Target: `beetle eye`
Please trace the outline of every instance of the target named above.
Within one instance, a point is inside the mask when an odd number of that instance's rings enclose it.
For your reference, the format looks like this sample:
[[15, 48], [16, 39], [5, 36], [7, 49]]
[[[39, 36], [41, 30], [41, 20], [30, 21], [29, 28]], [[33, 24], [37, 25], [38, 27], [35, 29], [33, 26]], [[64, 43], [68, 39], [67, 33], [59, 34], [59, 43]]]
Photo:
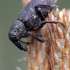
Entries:
[[41, 10], [41, 8], [38, 8], [38, 10]]

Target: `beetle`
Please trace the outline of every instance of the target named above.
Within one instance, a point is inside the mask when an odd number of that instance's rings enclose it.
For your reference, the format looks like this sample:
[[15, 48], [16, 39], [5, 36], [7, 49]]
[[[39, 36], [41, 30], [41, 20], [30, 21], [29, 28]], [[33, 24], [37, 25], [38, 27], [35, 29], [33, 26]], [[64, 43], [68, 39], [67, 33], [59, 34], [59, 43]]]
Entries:
[[28, 49], [27, 50], [27, 45], [31, 43], [29, 42], [24, 42], [20, 39], [23, 38], [25, 38], [31, 36], [38, 40], [39, 41], [43, 43], [45, 40], [43, 39], [41, 34], [37, 35], [35, 35], [31, 33], [28, 32], [30, 31], [34, 31], [38, 30], [43, 27], [46, 23], [56, 23], [57, 24], [58, 23], [63, 24], [61, 22], [53, 21], [45, 21], [45, 18], [48, 17], [48, 13], [50, 13], [53, 9], [55, 5], [56, 7], [55, 2], [55, 0], [32, 0], [24, 7], [26, 8], [23, 8], [19, 15], [18, 16], [18, 17], [11, 27], [9, 32], [8, 35], [10, 40], [21, 50], [27, 51]]

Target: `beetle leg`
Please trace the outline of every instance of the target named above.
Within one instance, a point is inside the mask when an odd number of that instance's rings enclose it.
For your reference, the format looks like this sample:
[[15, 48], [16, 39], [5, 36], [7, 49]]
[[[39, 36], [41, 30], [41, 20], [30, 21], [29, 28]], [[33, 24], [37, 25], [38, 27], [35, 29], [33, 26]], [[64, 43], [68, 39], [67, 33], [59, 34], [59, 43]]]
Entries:
[[33, 31], [37, 30], [43, 27], [46, 23], [47, 22], [43, 21], [38, 25], [38, 27], [33, 29]]
[[42, 42], [46, 41], [41, 37], [43, 35], [36, 35], [29, 33], [27, 33], [28, 35], [33, 37], [39, 41]]
[[23, 36], [24, 38], [27, 37], [28, 37], [26, 28], [25, 27], [24, 23], [20, 22], [22, 21], [17, 20], [12, 26], [10, 29], [9, 34], [9, 39], [21, 50], [27, 51], [28, 49], [27, 50], [27, 45], [25, 44], [30, 44], [28, 42], [24, 42], [20, 40]]
[[64, 25], [64, 23], [60, 21], [45, 21], [45, 23], [50, 23], [59, 24]]
[[[57, 24], [58, 23], [63, 25], [63, 23], [62, 22], [54, 21], [42, 21], [37, 28], [32, 29], [35, 30], [37, 30], [41, 28], [47, 23], [53, 23]], [[36, 39], [41, 42], [44, 42], [45, 40], [41, 38], [41, 35], [35, 35], [28, 33], [30, 37], [31, 36], [32, 36]]]
[[52, 23], [56, 24], [60, 24], [63, 25], [65, 24], [59, 21], [42, 21], [37, 28], [32, 29], [35, 30], [37, 30], [41, 28], [47, 23], [51, 23], [52, 25]]
[[43, 37], [46, 35], [39, 34], [35, 36]]

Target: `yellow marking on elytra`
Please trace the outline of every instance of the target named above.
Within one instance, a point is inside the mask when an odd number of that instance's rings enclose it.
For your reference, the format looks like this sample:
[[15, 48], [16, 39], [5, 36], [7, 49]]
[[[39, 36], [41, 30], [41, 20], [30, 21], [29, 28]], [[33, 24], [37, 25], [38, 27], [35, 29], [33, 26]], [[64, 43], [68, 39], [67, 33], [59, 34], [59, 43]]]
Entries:
[[41, 0], [43, 1], [45, 0]]
[[36, 15], [32, 14], [33, 18], [36, 18]]
[[31, 6], [30, 9], [32, 12], [35, 12], [33, 8]]
[[19, 30], [22, 31], [22, 29]]

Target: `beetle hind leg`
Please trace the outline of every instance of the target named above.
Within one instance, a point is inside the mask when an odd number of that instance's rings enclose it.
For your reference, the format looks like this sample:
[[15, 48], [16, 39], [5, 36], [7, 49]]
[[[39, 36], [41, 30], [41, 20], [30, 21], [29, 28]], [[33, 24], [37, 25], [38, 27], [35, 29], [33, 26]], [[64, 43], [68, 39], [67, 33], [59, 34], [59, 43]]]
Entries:
[[41, 37], [37, 35], [34, 35], [34, 38], [43, 43], [45, 40]]
[[27, 33], [28, 35], [33, 37], [37, 40], [41, 42], [42, 42], [46, 41], [43, 39], [41, 34], [37, 35], [31, 34], [32, 33]]
[[27, 47], [26, 44], [16, 38], [17, 37], [9, 34], [9, 39], [21, 50], [27, 51]]
[[24, 39], [24, 37], [28, 37], [26, 28], [25, 27], [24, 23], [20, 22], [22, 21], [17, 20], [12, 26], [10, 29], [10, 30], [8, 35], [10, 40], [21, 50], [27, 51], [28, 49], [27, 48], [27, 44], [30, 44], [28, 42], [24, 42], [20, 40], [23, 36]]

